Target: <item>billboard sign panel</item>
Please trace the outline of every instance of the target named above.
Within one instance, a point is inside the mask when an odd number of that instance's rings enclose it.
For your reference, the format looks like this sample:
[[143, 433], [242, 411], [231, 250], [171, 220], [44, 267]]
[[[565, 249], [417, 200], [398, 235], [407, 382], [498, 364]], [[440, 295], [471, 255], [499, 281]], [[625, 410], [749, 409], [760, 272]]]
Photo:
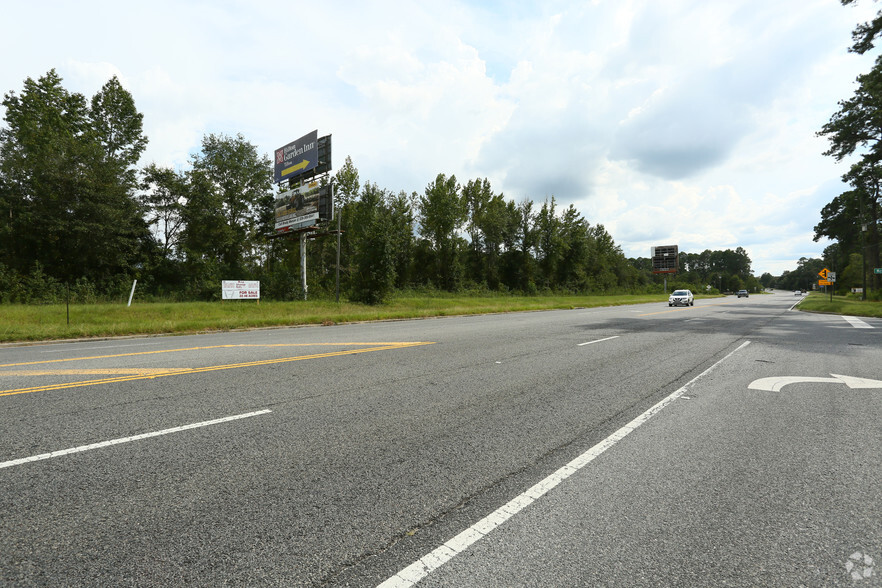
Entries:
[[678, 245], [661, 246], [651, 247], [652, 272], [656, 274], [663, 273], [676, 273], [678, 270]]
[[280, 148], [275, 151], [274, 181], [278, 183], [286, 179], [290, 180], [315, 169], [318, 164], [318, 137], [316, 130]]
[[224, 280], [222, 283], [222, 300], [260, 299], [260, 281], [231, 281]]
[[318, 181], [313, 181], [280, 193], [275, 199], [275, 231], [283, 231], [313, 224], [319, 220], [319, 199], [321, 188]]

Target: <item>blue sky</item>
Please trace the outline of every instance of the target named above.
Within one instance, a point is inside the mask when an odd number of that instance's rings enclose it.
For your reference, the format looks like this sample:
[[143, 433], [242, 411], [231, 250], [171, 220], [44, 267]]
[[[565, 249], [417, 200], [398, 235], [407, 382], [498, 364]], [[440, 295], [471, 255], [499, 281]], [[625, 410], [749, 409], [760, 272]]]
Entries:
[[6, 26], [0, 41], [0, 91], [21, 91], [25, 77], [37, 78], [55, 67], [68, 89], [91, 96], [114, 74], [133, 95], [151, 141], [142, 161], [184, 167], [206, 133], [242, 134], [266, 154], [314, 129], [333, 136], [335, 170], [350, 155], [362, 178], [394, 191], [421, 192], [441, 172], [461, 180], [489, 177], [494, 190], [517, 202], [527, 197], [538, 204], [553, 195], [563, 207], [573, 203], [591, 224], [603, 224], [628, 256], [648, 257], [650, 246], [677, 243], [683, 252], [745, 247], [757, 275], [795, 269], [799, 257], [819, 257], [827, 243], [812, 241], [821, 208], [846, 188], [839, 179], [848, 166], [821, 155], [827, 144], [815, 134], [854, 89], [854, 78], [870, 68], [875, 55], [856, 56], [847, 52], [854, 26], [873, 17], [879, 5], [868, 0], [844, 8], [837, 0], [598, 0], [583, 2], [458, 2], [454, 1], [276, 2], [28, 2], [0, 0]]

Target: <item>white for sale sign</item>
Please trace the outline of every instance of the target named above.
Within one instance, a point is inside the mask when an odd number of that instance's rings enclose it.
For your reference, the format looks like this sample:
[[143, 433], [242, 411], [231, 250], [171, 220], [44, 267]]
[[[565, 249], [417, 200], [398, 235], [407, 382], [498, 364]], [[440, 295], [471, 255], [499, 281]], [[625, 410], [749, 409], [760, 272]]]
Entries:
[[222, 281], [222, 300], [253, 299], [260, 300], [260, 281]]

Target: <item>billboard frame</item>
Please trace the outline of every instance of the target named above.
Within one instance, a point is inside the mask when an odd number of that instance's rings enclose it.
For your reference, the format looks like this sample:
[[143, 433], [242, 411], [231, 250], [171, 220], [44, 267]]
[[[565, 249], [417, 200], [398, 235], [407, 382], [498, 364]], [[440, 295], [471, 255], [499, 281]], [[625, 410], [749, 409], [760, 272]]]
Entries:
[[679, 256], [678, 245], [664, 245], [651, 247], [652, 274], [676, 274], [679, 269]]

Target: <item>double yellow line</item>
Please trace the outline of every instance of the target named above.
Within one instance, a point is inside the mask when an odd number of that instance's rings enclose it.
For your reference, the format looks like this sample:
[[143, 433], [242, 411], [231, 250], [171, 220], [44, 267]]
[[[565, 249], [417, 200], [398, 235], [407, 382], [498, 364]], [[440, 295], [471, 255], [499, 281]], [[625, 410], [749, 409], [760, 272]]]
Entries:
[[[57, 390], [113, 383], [151, 379], [162, 377], [201, 373], [223, 370], [270, 365], [305, 360], [349, 355], [406, 348], [433, 344], [433, 342], [393, 342], [391, 343], [337, 343], [258, 345], [224, 345], [110, 355], [29, 362], [0, 365], [1, 368], [53, 363], [99, 359], [217, 348], [250, 347], [313, 346], [317, 345], [330, 346], [346, 346], [363, 345], [371, 347], [307, 355], [194, 368], [170, 368], [166, 370], [151, 369], [146, 373], [134, 368], [127, 370], [123, 368], [117, 371], [128, 371], [137, 373], [116, 377], [4, 390], [0, 390], [0, 397], [42, 391]], [[4, 375], [4, 371], [0, 368], [0, 376]]]

